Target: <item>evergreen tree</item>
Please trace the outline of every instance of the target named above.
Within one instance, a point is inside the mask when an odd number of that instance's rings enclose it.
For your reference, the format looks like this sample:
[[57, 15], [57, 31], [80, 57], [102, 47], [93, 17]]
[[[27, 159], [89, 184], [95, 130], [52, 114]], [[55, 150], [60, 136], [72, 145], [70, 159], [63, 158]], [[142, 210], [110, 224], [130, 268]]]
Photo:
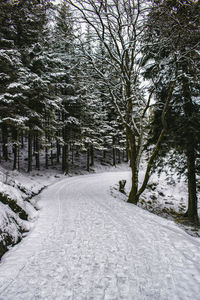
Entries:
[[20, 80], [21, 76], [25, 71], [22, 61], [22, 57], [20, 52], [16, 46], [15, 42], [17, 34], [14, 25], [13, 17], [16, 11], [15, 5], [8, 1], [1, 1], [0, 6], [0, 67], [1, 71], [0, 76], [0, 117], [2, 137], [2, 150], [4, 159], [8, 160], [8, 143], [12, 144], [14, 156], [14, 161], [13, 168], [17, 168], [17, 153], [20, 131], [22, 131], [25, 125], [26, 117], [23, 113], [23, 91], [26, 90], [26, 86]]
[[26, 115], [28, 119], [26, 122], [28, 137], [28, 171], [32, 171], [32, 163], [33, 151], [35, 150], [37, 168], [39, 169], [39, 141], [44, 129], [48, 128], [47, 124], [49, 116], [49, 103], [51, 99], [48, 87], [49, 82], [44, 74], [46, 70], [45, 60], [43, 54], [43, 49], [45, 33], [45, 27], [47, 23], [47, 10], [49, 5], [47, 1], [38, 2], [33, 0], [26, 1], [20, 0], [15, 5], [15, 14], [13, 17], [15, 30], [16, 32], [15, 43], [21, 53], [23, 65], [27, 71], [23, 73], [20, 79], [27, 87], [23, 93], [23, 97], [24, 115]]
[[166, 117], [167, 130], [165, 136], [165, 141], [159, 155], [175, 153], [168, 150], [173, 149], [180, 155], [175, 158], [180, 162], [180, 158], [182, 158], [180, 171], [187, 170], [188, 186], [188, 208], [187, 215], [191, 221], [198, 221], [197, 206], [196, 175], [196, 170], [197, 154], [200, 150], [200, 142], [199, 119], [200, 107], [198, 98], [200, 90], [199, 85], [200, 64], [199, 63], [199, 47], [200, 29], [199, 25], [200, 9], [199, 2], [189, 1], [153, 1], [153, 7], [149, 17], [149, 21], [147, 33], [147, 42], [153, 41], [152, 47], [146, 47], [146, 67], [145, 76], [152, 80], [155, 94], [156, 105], [154, 106], [153, 129], [153, 140], [160, 134], [161, 110], [164, 102], [167, 96], [169, 87], [173, 72], [176, 73], [176, 78], [172, 80], [174, 86]]
[[68, 173], [69, 171], [69, 154], [70, 148], [73, 148], [75, 143], [80, 139], [80, 111], [81, 107], [79, 91], [80, 89], [77, 77], [78, 59], [76, 53], [75, 39], [73, 17], [68, 5], [67, 6], [65, 1], [62, 1], [58, 6], [52, 38], [52, 45], [50, 51], [50, 56], [55, 63], [55, 67], [53, 71], [50, 75], [53, 81], [55, 93], [60, 97], [62, 106], [60, 110], [57, 112], [59, 121], [58, 123], [56, 135], [57, 143], [57, 157], [59, 161], [60, 151], [62, 148], [62, 168], [63, 172]]

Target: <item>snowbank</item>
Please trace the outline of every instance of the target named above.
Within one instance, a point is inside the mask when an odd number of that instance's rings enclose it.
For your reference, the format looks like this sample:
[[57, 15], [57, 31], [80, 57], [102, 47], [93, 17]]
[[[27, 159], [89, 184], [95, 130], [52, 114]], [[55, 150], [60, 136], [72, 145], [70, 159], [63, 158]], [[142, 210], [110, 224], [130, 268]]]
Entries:
[[52, 171], [48, 173], [44, 176], [42, 172], [38, 173], [31, 172], [31, 174], [21, 173], [14, 171], [8, 171], [0, 166], [0, 257], [12, 246], [18, 243], [26, 234], [33, 227], [34, 223], [38, 216], [38, 212], [37, 201], [35, 197], [33, 199], [32, 197], [38, 194], [47, 186], [53, 182], [57, 181], [62, 175], [59, 176], [54, 174]]

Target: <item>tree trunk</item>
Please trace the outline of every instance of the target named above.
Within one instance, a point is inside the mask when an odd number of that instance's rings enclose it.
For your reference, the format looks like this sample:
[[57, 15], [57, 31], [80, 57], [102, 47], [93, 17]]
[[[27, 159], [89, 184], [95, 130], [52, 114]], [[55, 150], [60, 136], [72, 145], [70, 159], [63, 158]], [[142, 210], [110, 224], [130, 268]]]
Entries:
[[49, 160], [48, 147], [45, 147], [45, 166], [47, 170], [49, 166]]
[[119, 149], [118, 150], [118, 162], [120, 165], [121, 161], [121, 153]]
[[132, 183], [130, 192], [128, 197], [128, 201], [127, 202], [131, 203], [136, 205], [138, 203], [139, 197], [137, 193], [138, 191], [138, 175], [134, 167], [132, 166], [131, 165], [132, 173], [132, 178], [131, 183]]
[[115, 138], [113, 135], [113, 146], [112, 150], [113, 162], [113, 166], [116, 166], [116, 153], [115, 142]]
[[17, 142], [18, 144], [18, 134], [16, 128], [13, 128], [12, 131], [12, 138], [14, 142], [13, 145], [13, 153], [14, 157], [13, 162], [13, 170], [16, 170], [17, 168], [17, 159], [18, 147]]
[[91, 158], [90, 166], [94, 166], [94, 149], [92, 144], [91, 144], [90, 149], [90, 153], [91, 155], [90, 160]]
[[116, 166], [116, 150], [114, 146], [112, 150], [113, 156], [113, 166]]
[[32, 156], [33, 155], [32, 151], [33, 153], [32, 148], [32, 134], [29, 130], [28, 139], [28, 172], [31, 172], [32, 170]]
[[103, 150], [103, 159], [106, 159], [106, 150]]
[[64, 146], [63, 144], [62, 151], [62, 171], [66, 174], [70, 173], [69, 172], [69, 153], [68, 146], [66, 143]]
[[[196, 176], [196, 168], [195, 164], [196, 160], [195, 153], [195, 142], [193, 134], [193, 128], [191, 124], [191, 120], [193, 116], [194, 108], [194, 106], [191, 97], [189, 82], [187, 75], [186, 77], [183, 77], [183, 89], [184, 103], [183, 107], [185, 116], [188, 123], [186, 129], [186, 150], [187, 164], [188, 192], [188, 209], [186, 215], [187, 215], [189, 220], [193, 222], [198, 223], [197, 197]], [[186, 75], [188, 70], [187, 62], [183, 65], [183, 70]]]
[[40, 170], [40, 151], [39, 142], [38, 133], [35, 138], [35, 148], [36, 156], [35, 154], [36, 165], [36, 169], [39, 170]]
[[89, 173], [90, 169], [90, 149], [88, 145], [87, 152], [87, 170]]
[[2, 150], [3, 158], [6, 162], [8, 159], [8, 150], [7, 146], [8, 140], [8, 131], [7, 126], [6, 124], [2, 124], [2, 143], [3, 141]]
[[37, 140], [36, 142], [37, 138], [37, 134], [38, 133], [34, 134], [33, 141], [33, 149], [34, 157], [36, 154], [36, 146]]
[[24, 148], [24, 136], [22, 131], [21, 138], [21, 148]]
[[66, 144], [66, 164], [65, 173], [68, 174], [69, 172], [69, 146], [70, 145]]
[[51, 143], [51, 166], [53, 166], [53, 158], [54, 160], [53, 155], [53, 145]]
[[62, 171], [65, 172], [66, 162], [66, 147], [64, 144], [62, 147]]
[[137, 204], [139, 199], [138, 192], [138, 173], [137, 160], [136, 143], [134, 134], [127, 128], [126, 132], [128, 144], [129, 144], [128, 149], [128, 154], [130, 162], [130, 165], [132, 173], [132, 179], [131, 183], [132, 183], [130, 192], [128, 198], [128, 202], [133, 204]]
[[18, 167], [18, 171], [20, 171], [20, 148], [18, 145], [17, 154], [17, 161]]
[[197, 196], [196, 177], [195, 158], [195, 152], [194, 148], [191, 143], [189, 146], [188, 144], [188, 149], [186, 154], [187, 156], [187, 168], [188, 172], [187, 176], [188, 180], [188, 209], [186, 215], [187, 215], [189, 220], [193, 222], [198, 223], [198, 219], [197, 200]]
[[57, 146], [57, 153], [56, 155], [57, 161], [58, 164], [60, 160], [60, 143], [59, 145], [58, 140], [56, 144]]
[[18, 154], [17, 148], [18, 148], [15, 142], [13, 145], [13, 153], [14, 157], [13, 162], [13, 170], [16, 170], [17, 168], [17, 152]]
[[71, 162], [73, 166], [74, 163], [74, 148], [72, 143], [71, 148]]

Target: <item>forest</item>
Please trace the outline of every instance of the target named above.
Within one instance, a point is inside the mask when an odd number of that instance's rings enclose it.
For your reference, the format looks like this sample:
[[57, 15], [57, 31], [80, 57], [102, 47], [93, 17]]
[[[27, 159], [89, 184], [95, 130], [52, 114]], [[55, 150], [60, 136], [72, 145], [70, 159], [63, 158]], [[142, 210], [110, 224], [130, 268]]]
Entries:
[[[122, 160], [128, 161], [132, 174], [132, 179], [128, 202], [137, 204], [146, 187], [153, 172], [162, 170], [165, 166], [185, 179], [188, 187], [188, 207], [185, 215], [189, 221], [198, 223], [198, 197], [200, 166], [200, 2], [193, 0], [119, 0], [87, 0], [79, 1], [63, 0], [58, 3], [52, 0], [0, 0], [0, 162], [10, 168], [29, 172], [43, 168], [49, 169], [56, 164], [60, 166], [64, 174], [68, 174], [72, 165], [79, 153], [85, 153], [85, 167], [88, 172], [94, 163], [94, 152], [98, 151], [104, 160], [109, 153], [110, 163], [114, 165]], [[145, 174], [141, 186], [138, 180], [138, 175], [141, 168], [145, 168]]]

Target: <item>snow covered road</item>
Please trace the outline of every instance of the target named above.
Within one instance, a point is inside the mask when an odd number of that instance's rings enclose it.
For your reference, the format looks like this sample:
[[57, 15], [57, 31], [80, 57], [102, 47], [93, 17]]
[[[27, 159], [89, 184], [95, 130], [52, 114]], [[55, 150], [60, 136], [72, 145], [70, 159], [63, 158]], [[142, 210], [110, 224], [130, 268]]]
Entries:
[[117, 183], [121, 179], [127, 179], [131, 174], [127, 172], [108, 172], [99, 174], [67, 178], [51, 186], [40, 195], [40, 202], [41, 207], [40, 216], [34, 228], [27, 237], [4, 256], [0, 268], [0, 299], [7, 300], [55, 299], [92, 300], [104, 299], [157, 300], [200, 300], [200, 241], [188, 235], [171, 222], [156, 216], [134, 206], [113, 198], [110, 193], [110, 187]]

